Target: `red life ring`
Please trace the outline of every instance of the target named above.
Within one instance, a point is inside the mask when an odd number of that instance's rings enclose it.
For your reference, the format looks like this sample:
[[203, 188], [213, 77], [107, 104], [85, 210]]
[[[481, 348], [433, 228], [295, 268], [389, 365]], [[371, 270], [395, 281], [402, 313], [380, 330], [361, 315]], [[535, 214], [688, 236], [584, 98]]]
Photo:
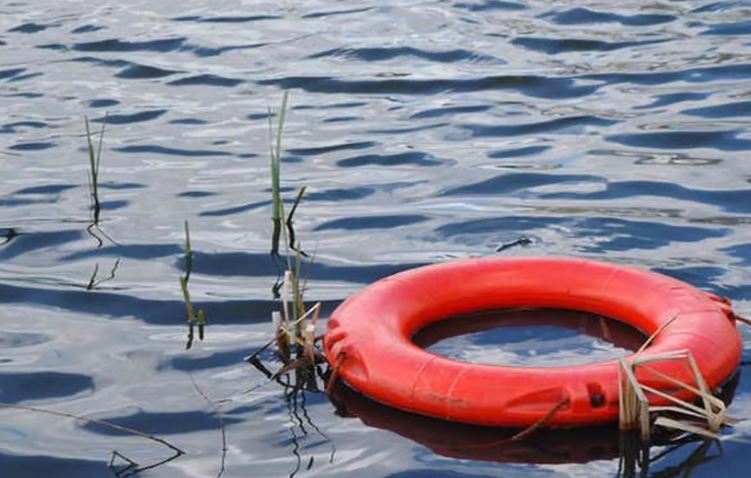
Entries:
[[[582, 259], [543, 257], [520, 257], [459, 260], [412, 269], [378, 281], [345, 301], [331, 314], [324, 339], [324, 351], [329, 362], [336, 365], [340, 377], [357, 390], [378, 401], [400, 409], [447, 420], [484, 425], [522, 427], [534, 424], [556, 409], [546, 426], [575, 426], [611, 422], [618, 418], [618, 360], [572, 366], [550, 367], [524, 367], [475, 364], [435, 355], [413, 344], [410, 337], [425, 325], [454, 315], [483, 310], [524, 307], [560, 308], [587, 311], [622, 321], [650, 335], [671, 320], [644, 352], [657, 353], [687, 349], [692, 353], [708, 385], [713, 389], [730, 377], [740, 362], [742, 344], [732, 311], [727, 301], [673, 278], [645, 270]], [[694, 378], [683, 362], [665, 361], [651, 364], [656, 370], [691, 384]], [[638, 378], [654, 388], [680, 395], [671, 383], [650, 375]]]

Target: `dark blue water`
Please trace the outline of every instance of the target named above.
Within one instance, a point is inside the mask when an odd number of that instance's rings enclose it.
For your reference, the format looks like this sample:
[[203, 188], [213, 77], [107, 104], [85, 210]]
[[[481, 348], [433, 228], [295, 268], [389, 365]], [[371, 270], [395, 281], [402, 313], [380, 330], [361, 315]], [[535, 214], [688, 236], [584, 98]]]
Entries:
[[[295, 217], [298, 236], [315, 256], [308, 298], [322, 301], [326, 312], [371, 281], [409, 267], [459, 257], [494, 255], [497, 247], [529, 239], [498, 254], [570, 255], [644, 266], [731, 298], [740, 314], [751, 315], [751, 122], [751, 1], [586, 1], [270, 2], [0, 2], [0, 398], [2, 402], [103, 419], [164, 437], [188, 454], [143, 475], [171, 477], [217, 476], [222, 455], [221, 423], [210, 401], [221, 402], [227, 445], [225, 477], [344, 476], [404, 478], [565, 477], [616, 476], [619, 464], [611, 434], [541, 438], [535, 449], [491, 450], [485, 455], [460, 454], [474, 443], [440, 447], [422, 438], [479, 437], [495, 444], [496, 435], [413, 420], [358, 401], [342, 414], [321, 394], [307, 393], [295, 404], [273, 383], [243, 394], [266, 380], [242, 358], [270, 339], [276, 269], [268, 256], [271, 232], [268, 166], [268, 107], [277, 108], [283, 89], [292, 95], [284, 140], [283, 186], [290, 201], [303, 184], [309, 190]], [[112, 449], [144, 465], [164, 459], [170, 452], [150, 441], [83, 421], [5, 408], [0, 427], [0, 475], [18, 477], [106, 477]], [[470, 334], [435, 345], [440, 353], [482, 361], [549, 360], [588, 360], [626, 352], [568, 328], [541, 325], [510, 334]], [[190, 220], [195, 257], [190, 286], [194, 302], [205, 309], [209, 322], [206, 340], [185, 351], [185, 309], [177, 279], [182, 271], [183, 220]], [[99, 240], [86, 232], [90, 219], [84, 115], [97, 130], [106, 118], [100, 189], [102, 207]], [[746, 476], [748, 445], [726, 439], [691, 476]], [[751, 440], [751, 392], [742, 375], [729, 412], [743, 420], [724, 436]], [[692, 442], [652, 464], [649, 476], [678, 476], [701, 445]], [[541, 449], [558, 458], [539, 458]]]

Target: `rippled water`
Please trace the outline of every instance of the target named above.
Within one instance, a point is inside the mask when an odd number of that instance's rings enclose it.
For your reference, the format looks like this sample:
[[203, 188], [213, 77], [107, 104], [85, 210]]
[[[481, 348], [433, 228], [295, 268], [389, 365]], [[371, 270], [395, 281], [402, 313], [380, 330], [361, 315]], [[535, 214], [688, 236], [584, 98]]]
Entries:
[[[559, 458], [542, 459], [525, 448], [467, 457], [448, 445], [425, 445], [422, 436], [487, 437], [483, 432], [429, 425], [354, 401], [363, 419], [339, 417], [324, 396], [306, 393], [303, 419], [275, 385], [241, 395], [264, 378], [242, 358], [269, 338], [275, 268], [269, 259], [268, 106], [276, 107], [283, 89], [291, 91], [282, 176], [289, 197], [303, 184], [310, 190], [296, 215], [297, 232], [316, 259], [311, 271], [310, 298], [323, 301], [326, 311], [369, 282], [407, 267], [458, 257], [494, 254], [497, 247], [527, 236], [532, 244], [507, 248], [499, 254], [564, 254], [645, 266], [732, 298], [741, 314], [751, 315], [751, 168], [747, 159], [751, 146], [751, 1], [585, 1], [267, 2], [53, 2], [0, 2], [0, 401], [95, 417], [163, 436], [189, 453], [147, 476], [204, 477], [218, 473], [222, 446], [219, 420], [199, 389], [211, 400], [226, 399], [227, 477], [334, 476], [385, 477], [614, 476], [619, 466], [608, 433], [565, 441], [585, 444], [583, 453], [559, 449], [561, 441], [538, 446]], [[105, 477], [112, 449], [144, 464], [160, 460], [167, 452], [148, 441], [86, 422], [4, 409], [0, 429], [0, 475], [19, 477]], [[85, 231], [90, 218], [83, 116], [108, 123], [101, 169], [102, 229], [110, 237], [102, 247]], [[185, 352], [185, 311], [179, 288], [184, 219], [190, 220], [195, 257], [190, 292], [209, 318], [208, 340]], [[692, 476], [746, 476], [747, 446], [726, 441], [722, 456], [698, 467]], [[698, 445], [692, 443], [652, 465], [655, 476], [673, 476]], [[738, 417], [751, 417], [751, 393], [742, 378], [730, 411]], [[484, 340], [481, 333], [444, 346], [455, 352]], [[114, 278], [86, 291], [93, 269], [105, 280], [120, 259]], [[749, 441], [749, 422], [742, 421], [737, 432]]]

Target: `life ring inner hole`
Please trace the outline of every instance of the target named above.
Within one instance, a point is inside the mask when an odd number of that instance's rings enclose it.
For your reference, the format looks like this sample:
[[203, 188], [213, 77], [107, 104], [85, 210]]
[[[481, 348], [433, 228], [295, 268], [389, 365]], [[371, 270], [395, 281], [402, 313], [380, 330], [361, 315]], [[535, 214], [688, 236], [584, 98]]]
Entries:
[[550, 367], [578, 365], [609, 360], [626, 355], [638, 349], [647, 338], [643, 333], [626, 323], [591, 313], [574, 310], [543, 308], [491, 310], [458, 315], [428, 324], [411, 336], [414, 344], [432, 353], [467, 362], [511, 366], [535, 366]]

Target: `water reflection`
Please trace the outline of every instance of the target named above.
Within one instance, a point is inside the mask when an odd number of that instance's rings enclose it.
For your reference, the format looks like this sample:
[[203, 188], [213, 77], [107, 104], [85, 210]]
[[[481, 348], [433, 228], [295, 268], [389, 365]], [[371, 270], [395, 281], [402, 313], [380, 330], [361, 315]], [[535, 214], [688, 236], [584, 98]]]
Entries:
[[516, 309], [482, 312], [454, 317], [428, 325], [416, 333], [412, 339], [414, 343], [437, 354], [477, 363], [488, 363], [500, 365], [535, 366], [564, 366], [612, 359], [638, 349], [646, 338], [641, 332], [624, 323], [589, 313], [570, 310], [544, 309]]
[[[544, 465], [559, 464], [582, 464], [602, 460], [619, 460], [618, 478], [687, 476], [692, 470], [721, 456], [722, 446], [719, 441], [679, 432], [658, 431], [649, 445], [642, 445], [636, 433], [619, 431], [616, 425], [570, 429], [540, 430], [521, 440], [513, 440], [514, 436], [519, 433], [518, 429], [493, 428], [448, 422], [401, 411], [368, 399], [344, 385], [338, 385], [330, 396], [339, 416], [360, 419], [365, 425], [390, 431], [417, 443], [444, 457], [465, 460]], [[683, 455], [688, 447], [689, 455], [676, 464], [661, 466], [670, 454]], [[659, 470], [650, 474], [650, 468]]]

